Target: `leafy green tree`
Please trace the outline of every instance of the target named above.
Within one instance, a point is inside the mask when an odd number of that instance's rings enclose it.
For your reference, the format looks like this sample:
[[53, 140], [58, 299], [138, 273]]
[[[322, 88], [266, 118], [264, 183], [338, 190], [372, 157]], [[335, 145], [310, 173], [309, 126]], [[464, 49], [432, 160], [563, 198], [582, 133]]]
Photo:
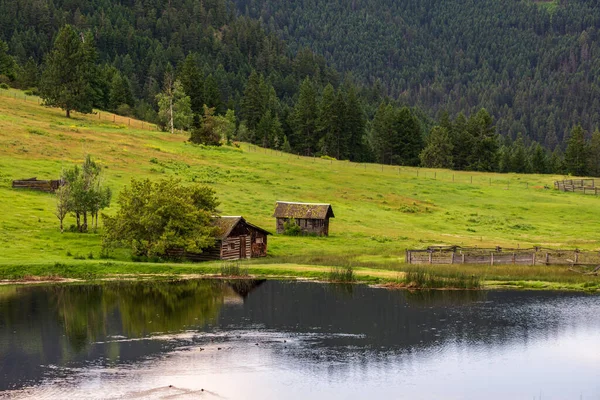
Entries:
[[577, 125], [572, 129], [565, 152], [564, 160], [567, 173], [577, 176], [586, 176], [588, 173], [588, 167], [589, 163], [588, 159], [589, 148], [584, 136], [585, 133], [581, 125]]
[[87, 232], [89, 228], [88, 217], [97, 225], [99, 211], [109, 206], [112, 195], [110, 188], [104, 186], [101, 176], [101, 168], [88, 154], [80, 168], [76, 166], [63, 172], [62, 178], [64, 185], [56, 196], [65, 196], [58, 199], [61, 211], [67, 210], [76, 216], [77, 232]]
[[281, 145], [281, 150], [286, 153], [291, 153], [292, 151], [292, 149], [287, 137], [288, 136], [284, 136], [284, 140], [282, 146]]
[[156, 96], [159, 109], [158, 116], [161, 126], [164, 128], [169, 127], [171, 134], [176, 129], [188, 129], [192, 125], [193, 117], [190, 98], [186, 95], [180, 82], [173, 79], [172, 73], [167, 72], [165, 78], [164, 91]]
[[421, 165], [428, 168], [452, 168], [453, 164], [452, 156], [453, 146], [447, 129], [440, 126], [435, 126], [428, 137], [427, 144], [420, 155]]
[[196, 185], [185, 186], [179, 179], [169, 178], [153, 182], [149, 180], [132, 180], [130, 186], [124, 188], [120, 193], [117, 202], [120, 207], [115, 216], [104, 216], [105, 233], [103, 239], [104, 248], [109, 249], [119, 245], [128, 246], [134, 255], [143, 256], [164, 255], [170, 249], [180, 249], [185, 251], [198, 253], [214, 244], [215, 229], [211, 223], [211, 219], [215, 215], [218, 204], [214, 190], [208, 187]]
[[70, 112], [74, 110], [83, 113], [91, 113], [93, 105], [97, 95], [94, 86], [96, 70], [96, 54], [91, 35], [87, 35], [82, 39], [72, 26], [66, 24], [59, 32], [55, 41], [53, 49], [47, 56], [45, 68], [41, 78], [40, 93], [45, 105], [59, 107], [66, 111], [66, 116], [70, 118]]

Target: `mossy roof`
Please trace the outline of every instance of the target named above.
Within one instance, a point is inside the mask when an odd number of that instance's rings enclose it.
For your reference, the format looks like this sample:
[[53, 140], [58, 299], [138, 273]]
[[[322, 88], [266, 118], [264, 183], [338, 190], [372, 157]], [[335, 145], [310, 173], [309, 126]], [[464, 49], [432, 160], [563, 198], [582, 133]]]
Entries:
[[241, 222], [250, 227], [262, 232], [267, 235], [270, 235], [271, 233], [257, 226], [247, 222], [243, 217], [239, 216], [222, 216], [213, 218], [213, 225], [217, 227], [217, 231], [215, 235], [217, 239], [222, 240], [228, 237], [235, 227]]
[[276, 204], [275, 211], [273, 216], [277, 218], [289, 218], [312, 219], [326, 219], [335, 217], [331, 205], [323, 203], [311, 203], [289, 202], [278, 201]]

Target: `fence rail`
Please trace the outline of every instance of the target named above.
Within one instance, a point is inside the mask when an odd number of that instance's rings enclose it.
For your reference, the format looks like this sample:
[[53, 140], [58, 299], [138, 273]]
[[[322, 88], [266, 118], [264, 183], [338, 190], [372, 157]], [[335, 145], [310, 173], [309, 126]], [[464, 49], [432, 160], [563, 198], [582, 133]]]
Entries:
[[600, 252], [587, 252], [576, 250], [555, 250], [538, 248], [526, 249], [504, 249], [499, 247], [490, 249], [472, 248], [468, 249], [457, 247], [441, 248], [431, 247], [424, 250], [406, 250], [406, 262], [410, 264], [462, 264], [517, 265], [600, 265]]
[[570, 179], [572, 180], [555, 181], [554, 184], [555, 189], [566, 192], [579, 192], [585, 194], [592, 194], [598, 196], [599, 192], [600, 185], [596, 185], [595, 179]]

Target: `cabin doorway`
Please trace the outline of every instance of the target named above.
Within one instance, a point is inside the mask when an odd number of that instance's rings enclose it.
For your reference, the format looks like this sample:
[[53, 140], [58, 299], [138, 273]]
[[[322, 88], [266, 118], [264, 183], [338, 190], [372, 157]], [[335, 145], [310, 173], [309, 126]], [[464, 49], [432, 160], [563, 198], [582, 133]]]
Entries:
[[240, 236], [240, 258], [242, 259], [246, 258], [246, 236]]

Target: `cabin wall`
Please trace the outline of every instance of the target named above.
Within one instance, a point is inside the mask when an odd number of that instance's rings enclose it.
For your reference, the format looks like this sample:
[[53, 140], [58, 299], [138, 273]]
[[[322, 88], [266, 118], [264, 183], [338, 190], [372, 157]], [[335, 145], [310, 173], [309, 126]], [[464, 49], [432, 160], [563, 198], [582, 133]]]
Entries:
[[[329, 219], [312, 219], [296, 218], [295, 222], [301, 229], [303, 233], [308, 234], [314, 234], [320, 236], [328, 236], [329, 232]], [[284, 233], [284, 227], [285, 223], [290, 219], [288, 218], [277, 218], [276, 232], [280, 234]]]
[[172, 249], [167, 251], [167, 255], [168, 257], [184, 259], [195, 262], [206, 261], [219, 260], [221, 257], [221, 241], [217, 241], [215, 246], [205, 249], [200, 253], [194, 253], [186, 252], [182, 250], [178, 249]]
[[[221, 259], [226, 260], [234, 260], [244, 258], [251, 258], [252, 254], [251, 241], [250, 235], [242, 235], [238, 236], [231, 236], [223, 240], [221, 247]], [[245, 241], [245, 251], [241, 250], [242, 245], [242, 241]]]
[[260, 257], [265, 257], [267, 254], [267, 235], [261, 232], [253, 231], [251, 241], [251, 258]]

